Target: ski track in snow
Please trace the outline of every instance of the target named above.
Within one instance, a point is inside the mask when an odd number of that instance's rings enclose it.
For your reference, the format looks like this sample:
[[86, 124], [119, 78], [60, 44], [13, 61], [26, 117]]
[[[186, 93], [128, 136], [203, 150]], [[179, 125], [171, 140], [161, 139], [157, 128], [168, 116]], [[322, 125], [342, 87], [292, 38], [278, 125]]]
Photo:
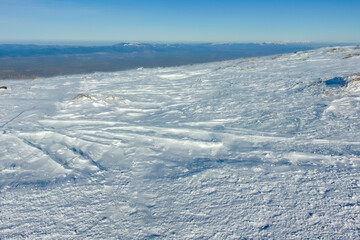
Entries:
[[[0, 89], [0, 239], [253, 239], [302, 239], [306, 238], [341, 239], [360, 239], [360, 139], [360, 81], [356, 80], [360, 70], [359, 47], [339, 47], [321, 49], [272, 57], [263, 57], [168, 68], [143, 69], [109, 73], [100, 73], [18, 81], [1, 81], [8, 89]], [[345, 81], [337, 84], [337, 76]]]

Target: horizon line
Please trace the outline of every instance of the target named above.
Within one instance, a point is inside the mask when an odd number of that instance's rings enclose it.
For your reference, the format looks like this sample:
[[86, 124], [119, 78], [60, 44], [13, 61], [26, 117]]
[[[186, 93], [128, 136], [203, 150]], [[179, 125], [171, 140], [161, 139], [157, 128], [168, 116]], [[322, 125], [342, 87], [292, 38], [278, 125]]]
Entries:
[[134, 41], [118, 40], [120, 41], [106, 40], [103, 41], [99, 40], [88, 40], [84, 41], [80, 40], [66, 40], [62, 41], [56, 40], [17, 40], [1, 41], [0, 39], [0, 45], [29, 45], [27, 44], [36, 45], [76, 45], [91, 46], [98, 45], [96, 46], [107, 45], [114, 45], [123, 43], [132, 44], [212, 44], [216, 45], [227, 44], [284, 44], [327, 44], [332, 45], [336, 44], [345, 45], [343, 44], [355, 45], [360, 44], [360, 42], [352, 42], [342, 41], [336, 42], [306, 41]]

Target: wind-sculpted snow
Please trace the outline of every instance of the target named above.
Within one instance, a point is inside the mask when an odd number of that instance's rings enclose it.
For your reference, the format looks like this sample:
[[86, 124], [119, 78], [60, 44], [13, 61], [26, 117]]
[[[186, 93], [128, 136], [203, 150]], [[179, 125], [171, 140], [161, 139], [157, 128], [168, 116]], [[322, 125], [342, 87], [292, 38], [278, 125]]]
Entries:
[[85, 239], [260, 239], [268, 238], [285, 239], [323, 238], [328, 239], [356, 239], [360, 237], [360, 167], [360, 122], [360, 51], [358, 47], [339, 47], [268, 57], [244, 59], [206, 64], [167, 68], [142, 69], [111, 73], [100, 73], [24, 81], [1, 81], [6, 88], [0, 90], [0, 239], [37, 238]]

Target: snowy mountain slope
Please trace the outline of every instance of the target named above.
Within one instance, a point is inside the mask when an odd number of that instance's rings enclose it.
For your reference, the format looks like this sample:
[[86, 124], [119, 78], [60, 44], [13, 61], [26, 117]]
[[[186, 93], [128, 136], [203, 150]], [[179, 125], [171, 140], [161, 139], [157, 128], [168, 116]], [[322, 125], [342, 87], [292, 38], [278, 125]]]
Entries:
[[101, 73], [24, 81], [1, 81], [9, 89], [0, 89], [0, 205], [0, 238], [49, 238], [170, 239], [232, 239], [295, 238], [355, 239], [360, 237], [360, 184], [359, 179], [360, 145], [359, 137], [360, 93], [360, 49], [356, 47], [338, 47], [270, 57], [255, 58], [169, 68], [143, 69], [111, 73]]

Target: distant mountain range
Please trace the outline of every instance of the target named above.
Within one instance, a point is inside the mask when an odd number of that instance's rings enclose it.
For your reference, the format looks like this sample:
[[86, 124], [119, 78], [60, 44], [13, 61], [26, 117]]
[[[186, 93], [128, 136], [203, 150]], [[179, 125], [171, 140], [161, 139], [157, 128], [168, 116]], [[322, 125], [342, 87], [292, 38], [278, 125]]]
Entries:
[[53, 55], [93, 54], [111, 54], [134, 53], [154, 52], [161, 53], [192, 52], [199, 53], [215, 53], [227, 56], [242, 57], [244, 53], [247, 56], [253, 56], [282, 52], [292, 51], [298, 49], [307, 49], [316, 48], [327, 44], [279, 44], [269, 43], [259, 44], [255, 43], [239, 44], [215, 44], [209, 43], [187, 44], [161, 44], [139, 43], [126, 43], [126, 42], [108, 46], [77, 46], [55, 45], [16, 44], [0, 44], [0, 57], [38, 56]]
[[88, 73], [98, 71], [116, 71], [130, 69], [140, 67], [159, 67], [174, 66], [249, 57], [263, 56], [286, 53], [302, 50], [307, 50], [330, 45], [328, 44], [294, 43], [288, 44], [264, 43], [226, 43], [222, 44], [204, 43], [185, 44], [139, 43], [132, 43], [124, 42], [113, 45], [99, 46], [78, 46], [56, 45], [14, 44], [0, 44], [0, 79], [22, 79], [84, 73]]

